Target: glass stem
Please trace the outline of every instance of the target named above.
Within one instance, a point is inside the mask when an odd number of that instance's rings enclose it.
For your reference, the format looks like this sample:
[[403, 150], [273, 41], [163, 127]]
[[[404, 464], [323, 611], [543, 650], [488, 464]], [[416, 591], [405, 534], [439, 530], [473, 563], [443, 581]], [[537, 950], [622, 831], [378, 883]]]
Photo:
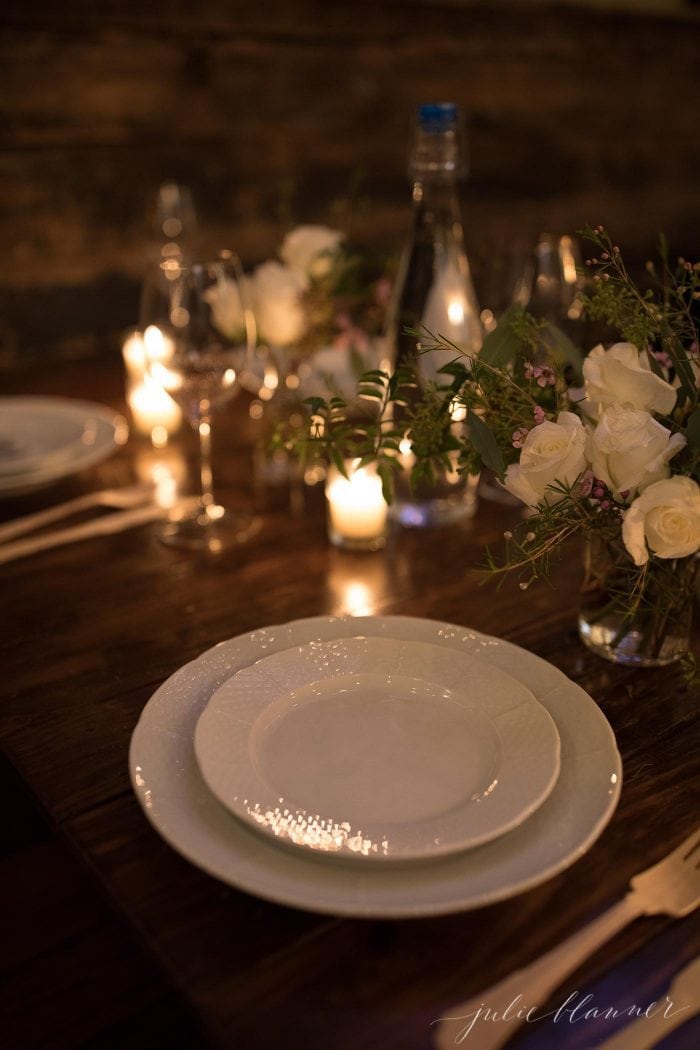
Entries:
[[211, 461], [211, 412], [200, 410], [197, 429], [198, 429], [200, 453], [200, 475], [201, 497], [202, 506], [205, 513], [214, 505], [213, 480]]

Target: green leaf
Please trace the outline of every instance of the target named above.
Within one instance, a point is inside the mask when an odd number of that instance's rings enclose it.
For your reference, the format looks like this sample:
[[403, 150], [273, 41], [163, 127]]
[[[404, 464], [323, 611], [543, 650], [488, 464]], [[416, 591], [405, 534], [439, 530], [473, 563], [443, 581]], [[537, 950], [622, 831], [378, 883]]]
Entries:
[[385, 501], [389, 505], [393, 502], [394, 496], [394, 472], [392, 462], [385, 460], [381, 460], [377, 467], [377, 471], [382, 483], [382, 494]]
[[469, 428], [469, 440], [479, 454], [485, 466], [493, 470], [500, 479], [504, 475], [505, 467], [503, 456], [494, 436], [482, 419], [473, 411], [469, 409], [467, 417]]
[[336, 467], [342, 476], [347, 479], [348, 477], [347, 471], [344, 459], [340, 452], [337, 448], [330, 446], [329, 451], [333, 461]]
[[392, 375], [389, 380], [389, 395], [392, 400], [396, 400], [400, 388], [415, 388], [417, 384], [414, 370], [401, 366]]
[[661, 378], [665, 380], [665, 376], [660, 364], [656, 357], [647, 346], [646, 351], [646, 357], [651, 371]]
[[304, 399], [304, 403], [309, 405], [311, 414], [316, 415], [320, 414], [322, 410], [328, 408], [326, 401], [322, 398], [317, 396], [315, 397], [308, 397]]
[[580, 351], [566, 334], [554, 324], [548, 324], [543, 333], [543, 339], [549, 347], [555, 360], [560, 362], [564, 365], [569, 365], [573, 370], [577, 380], [582, 380], [582, 372], [583, 356]]
[[469, 371], [461, 361], [456, 360], [447, 363], [438, 369], [438, 374], [450, 375], [463, 381], [466, 381], [470, 375]]
[[688, 443], [691, 448], [700, 449], [700, 409], [696, 409], [690, 416], [683, 431]]
[[662, 340], [664, 348], [671, 358], [680, 386], [680, 395], [677, 404], [682, 405], [686, 398], [695, 401], [696, 391], [695, 379], [691, 363], [687, 355], [683, 350], [679, 350], [672, 339]]
[[512, 325], [513, 319], [523, 311], [519, 305], [514, 305], [504, 312], [498, 322], [497, 327], [485, 336], [478, 358], [496, 369], [511, 364], [524, 345], [522, 340], [514, 331]]

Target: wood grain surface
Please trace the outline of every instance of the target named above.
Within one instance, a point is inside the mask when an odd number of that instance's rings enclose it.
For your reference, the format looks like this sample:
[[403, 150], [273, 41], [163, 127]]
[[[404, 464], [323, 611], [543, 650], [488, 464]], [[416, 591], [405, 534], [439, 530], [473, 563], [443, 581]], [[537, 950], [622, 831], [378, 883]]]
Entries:
[[[159, 545], [147, 528], [46, 553], [1, 567], [2, 596], [0, 741], [10, 763], [57, 833], [88, 866], [91, 882], [108, 900], [124, 929], [186, 1008], [193, 1008], [212, 1046], [241, 1050], [281, 1047], [310, 1050], [424, 1050], [431, 1046], [431, 1020], [551, 946], [622, 893], [629, 877], [669, 851], [696, 823], [699, 803], [697, 696], [686, 687], [677, 668], [636, 672], [604, 663], [581, 646], [575, 630], [580, 551], [568, 549], [553, 589], [543, 585], [522, 594], [515, 584], [479, 587], [469, 572], [485, 543], [495, 544], [518, 512], [484, 502], [472, 522], [442, 532], [397, 532], [384, 552], [356, 556], [327, 546], [322, 499], [311, 491], [302, 515], [265, 512], [262, 532], [249, 547], [217, 557], [190, 556]], [[385, 922], [332, 919], [267, 903], [212, 880], [175, 854], [148, 825], [128, 785], [127, 752], [131, 732], [149, 695], [174, 670], [219, 640], [296, 617], [359, 611], [358, 595], [369, 613], [404, 614], [448, 620], [513, 640], [550, 661], [590, 692], [614, 727], [626, 771], [619, 809], [598, 843], [568, 871], [511, 901], [448, 918]], [[596, 1001], [608, 1005], [655, 997], [682, 961], [700, 950], [700, 922], [653, 919], [638, 921], [575, 974], [567, 988], [595, 990]], [[115, 362], [99, 361], [10, 374], [9, 392], [76, 395], [123, 407], [123, 382]], [[226, 500], [253, 505], [247, 403], [242, 395], [218, 419], [215, 465]], [[131, 481], [147, 446], [136, 439], [106, 463], [47, 491], [0, 504], [0, 515], [7, 519], [88, 490]], [[526, 1046], [590, 1047], [604, 1029], [570, 1026], [553, 1034], [547, 1026], [525, 1032]], [[110, 953], [110, 936], [104, 935], [102, 980], [128, 992], [128, 978]], [[193, 1037], [170, 1027], [159, 1046], [194, 1046]], [[687, 1026], [667, 1046], [690, 1046]], [[51, 864], [38, 847], [26, 864]], [[42, 906], [61, 908], [60, 886]], [[99, 939], [87, 954], [99, 957]]]
[[700, 166], [698, 139], [692, 129], [692, 100], [697, 96], [700, 16], [692, 5], [557, 4], [522, 0], [381, 0], [274, 0], [261, 6], [223, 0], [88, 3], [35, 1], [6, 5], [0, 30], [0, 178], [3, 188], [0, 224], [5, 249], [0, 260], [0, 352], [7, 357], [128, 326], [135, 321], [139, 279], [154, 245], [155, 194], [161, 181], [174, 178], [191, 186], [206, 243], [218, 248], [229, 241], [251, 265], [275, 253], [288, 221], [329, 221], [335, 204], [360, 180], [362, 201], [353, 222], [356, 238], [397, 253], [408, 231], [410, 197], [405, 174], [411, 112], [421, 101], [452, 98], [467, 111], [472, 174], [463, 194], [467, 243], [482, 304], [494, 308], [505, 291], [493, 260], [507, 267], [513, 245], [531, 246], [539, 232], [572, 233], [586, 223], [606, 222], [633, 261], [643, 263], [664, 229], [675, 252], [691, 257], [700, 249], [700, 215], [695, 174]]

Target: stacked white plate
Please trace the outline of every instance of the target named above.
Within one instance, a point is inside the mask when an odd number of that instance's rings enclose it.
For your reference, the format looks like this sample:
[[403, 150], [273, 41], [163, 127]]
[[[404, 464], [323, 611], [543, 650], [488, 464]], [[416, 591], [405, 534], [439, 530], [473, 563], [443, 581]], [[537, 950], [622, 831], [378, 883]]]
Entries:
[[18, 397], [0, 397], [0, 496], [19, 495], [48, 485], [100, 462], [126, 441], [129, 432], [123, 418], [106, 407], [77, 400], [46, 397]]
[[476, 907], [514, 895], [541, 882], [570, 865], [592, 845], [613, 814], [621, 788], [621, 763], [611, 728], [593, 700], [552, 665], [510, 643], [450, 624], [404, 617], [303, 619], [221, 643], [170, 677], [149, 701], [133, 734], [130, 757], [131, 782], [148, 818], [166, 841], [195, 864], [227, 883], [274, 901], [321, 912], [369, 917], [436, 915]]

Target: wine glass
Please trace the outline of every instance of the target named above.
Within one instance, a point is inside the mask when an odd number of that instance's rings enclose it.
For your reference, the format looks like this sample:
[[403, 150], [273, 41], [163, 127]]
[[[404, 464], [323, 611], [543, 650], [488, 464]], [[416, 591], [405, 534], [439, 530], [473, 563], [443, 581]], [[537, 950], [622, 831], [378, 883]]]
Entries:
[[234, 253], [225, 250], [213, 261], [186, 265], [174, 258], [163, 260], [152, 269], [144, 283], [141, 303], [140, 322], [150, 374], [157, 383], [180, 405], [199, 438], [200, 491], [195, 506], [159, 525], [159, 538], [170, 545], [214, 552], [248, 540], [259, 527], [259, 519], [226, 509], [214, 500], [211, 458], [212, 415], [215, 409], [230, 399], [239, 389], [241, 372], [245, 369], [256, 341], [255, 321], [246, 296], [245, 281], [239, 260]]
[[554, 236], [544, 233], [540, 236], [534, 252], [526, 264], [514, 292], [514, 301], [525, 307], [534, 317], [559, 324], [567, 320], [577, 321], [581, 315], [581, 280], [579, 276], [580, 256], [576, 242], [569, 236]]

